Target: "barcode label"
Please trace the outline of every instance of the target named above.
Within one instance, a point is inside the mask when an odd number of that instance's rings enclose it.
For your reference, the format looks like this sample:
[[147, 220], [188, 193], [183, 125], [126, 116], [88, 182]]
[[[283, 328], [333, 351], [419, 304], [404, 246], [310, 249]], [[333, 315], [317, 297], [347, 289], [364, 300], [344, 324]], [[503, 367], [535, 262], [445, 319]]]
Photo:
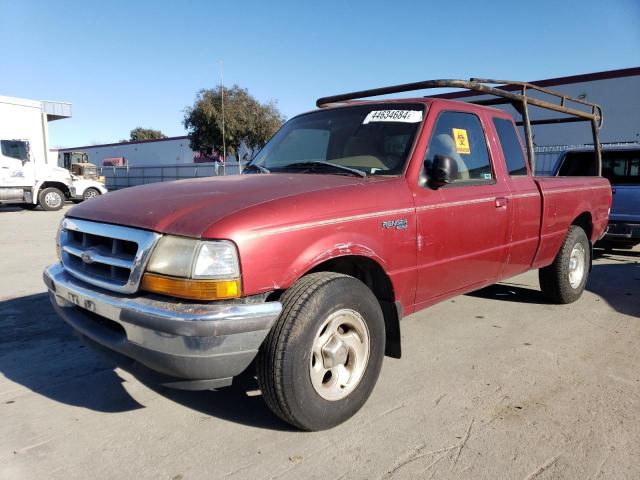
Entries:
[[392, 122], [415, 123], [422, 121], [422, 111], [410, 110], [383, 110], [379, 111], [371, 111], [366, 117], [362, 124], [366, 124], [374, 122]]

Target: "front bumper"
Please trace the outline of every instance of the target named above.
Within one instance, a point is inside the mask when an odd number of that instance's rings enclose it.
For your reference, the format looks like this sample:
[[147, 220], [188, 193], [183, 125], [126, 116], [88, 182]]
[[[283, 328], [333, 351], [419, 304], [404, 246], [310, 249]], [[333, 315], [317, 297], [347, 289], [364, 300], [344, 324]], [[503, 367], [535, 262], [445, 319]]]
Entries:
[[78, 185], [72, 185], [69, 187], [70, 197], [73, 199], [79, 200], [83, 199], [84, 193], [88, 188], [95, 188], [100, 191], [101, 196], [108, 193], [108, 189], [104, 185], [103, 183], [96, 181], [89, 185], [80, 186]]
[[221, 301], [209, 303], [186, 303], [178, 301], [167, 301], [166, 297], [145, 294], [125, 295], [91, 286], [67, 273], [60, 263], [46, 268], [43, 277], [51, 295], [51, 299], [56, 312], [79, 333], [93, 343], [124, 356], [167, 378], [155, 381], [174, 388], [195, 389], [210, 389], [230, 384], [232, 378], [245, 370], [255, 357], [259, 347], [283, 308], [279, 302], [264, 302], [248, 298], [241, 301]]

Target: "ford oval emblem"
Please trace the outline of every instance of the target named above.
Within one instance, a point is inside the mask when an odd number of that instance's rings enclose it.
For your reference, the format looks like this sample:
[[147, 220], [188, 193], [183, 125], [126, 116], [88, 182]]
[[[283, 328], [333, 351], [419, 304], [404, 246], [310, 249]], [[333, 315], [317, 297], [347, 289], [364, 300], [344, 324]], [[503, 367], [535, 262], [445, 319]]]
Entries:
[[90, 264], [94, 262], [93, 256], [89, 252], [85, 252], [81, 254], [81, 258], [84, 263]]

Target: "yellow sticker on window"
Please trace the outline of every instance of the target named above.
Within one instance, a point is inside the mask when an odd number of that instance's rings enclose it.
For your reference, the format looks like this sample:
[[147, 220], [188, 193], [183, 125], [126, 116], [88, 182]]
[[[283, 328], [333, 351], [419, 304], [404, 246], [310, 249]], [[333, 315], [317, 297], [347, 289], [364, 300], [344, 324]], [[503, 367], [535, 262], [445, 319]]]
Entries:
[[456, 148], [457, 153], [464, 154], [470, 154], [470, 148], [466, 129], [461, 129], [453, 128], [453, 137], [455, 142]]

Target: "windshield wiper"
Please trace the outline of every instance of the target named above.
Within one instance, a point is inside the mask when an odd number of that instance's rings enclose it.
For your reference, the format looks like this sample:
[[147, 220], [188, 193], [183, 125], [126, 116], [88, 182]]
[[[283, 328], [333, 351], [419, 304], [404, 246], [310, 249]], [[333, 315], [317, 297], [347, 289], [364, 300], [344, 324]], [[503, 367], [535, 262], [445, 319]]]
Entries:
[[271, 173], [270, 170], [256, 163], [249, 163], [244, 169], [243, 171], [249, 169], [260, 172], [261, 173]]
[[295, 168], [293, 169], [304, 168], [310, 168], [319, 167], [323, 168], [327, 167], [331, 167], [338, 170], [346, 172], [365, 178], [368, 177], [366, 173], [360, 170], [324, 161], [306, 161], [304, 162], [298, 162], [286, 165], [282, 169]]

